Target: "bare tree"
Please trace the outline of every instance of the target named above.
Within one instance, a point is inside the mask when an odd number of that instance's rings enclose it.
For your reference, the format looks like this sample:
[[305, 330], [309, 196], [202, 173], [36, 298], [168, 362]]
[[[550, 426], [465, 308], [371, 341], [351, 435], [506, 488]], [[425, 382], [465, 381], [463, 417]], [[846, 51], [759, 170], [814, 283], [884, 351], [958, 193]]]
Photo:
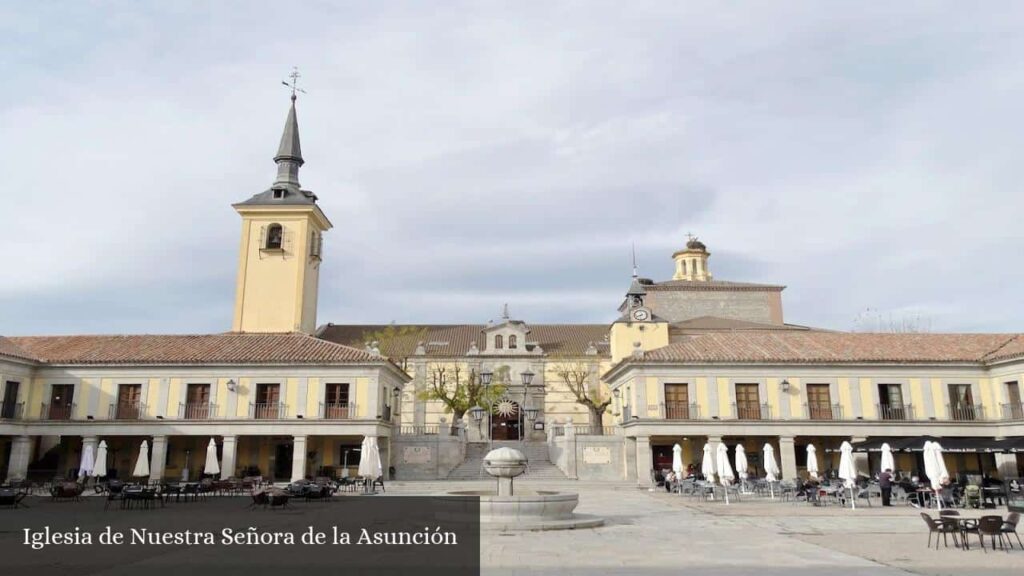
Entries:
[[597, 368], [594, 363], [582, 361], [564, 361], [554, 365], [554, 371], [573, 395], [577, 403], [587, 407], [589, 414], [589, 420], [592, 434], [599, 435], [603, 434], [603, 416], [612, 402], [611, 397], [602, 397], [599, 380], [596, 373]]
[[918, 314], [895, 315], [891, 312], [885, 314], [878, 310], [869, 308], [855, 317], [853, 331], [858, 332], [881, 333], [929, 333], [933, 330], [931, 318]]
[[393, 323], [382, 329], [362, 334], [361, 341], [350, 343], [357, 348], [374, 344], [380, 349], [382, 354], [388, 357], [405, 371], [408, 372], [408, 360], [414, 353], [418, 345], [427, 338], [428, 328], [409, 325], [397, 325]]
[[457, 433], [454, 423], [460, 420], [469, 410], [475, 406], [488, 404], [504, 395], [506, 389], [500, 380], [493, 380], [492, 386], [484, 386], [475, 369], [465, 370], [457, 363], [446, 364], [440, 363], [431, 363], [427, 368], [427, 389], [421, 393], [420, 398], [424, 400], [438, 400], [444, 405], [446, 413], [452, 414], [452, 436]]

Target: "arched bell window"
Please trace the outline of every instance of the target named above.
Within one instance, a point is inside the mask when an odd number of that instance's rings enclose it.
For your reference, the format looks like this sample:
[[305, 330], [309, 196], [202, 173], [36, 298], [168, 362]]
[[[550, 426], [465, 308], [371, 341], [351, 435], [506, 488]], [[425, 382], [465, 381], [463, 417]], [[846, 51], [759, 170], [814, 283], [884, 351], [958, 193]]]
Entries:
[[504, 345], [503, 340], [503, 336], [501, 335], [496, 335], [495, 338], [495, 349], [503, 349]]
[[277, 250], [282, 249], [283, 243], [283, 227], [279, 224], [275, 223], [270, 225], [267, 230], [266, 240], [264, 248], [270, 250]]
[[508, 339], [508, 348], [511, 349], [516, 349], [517, 347], [517, 336], [515, 335], [510, 335]]

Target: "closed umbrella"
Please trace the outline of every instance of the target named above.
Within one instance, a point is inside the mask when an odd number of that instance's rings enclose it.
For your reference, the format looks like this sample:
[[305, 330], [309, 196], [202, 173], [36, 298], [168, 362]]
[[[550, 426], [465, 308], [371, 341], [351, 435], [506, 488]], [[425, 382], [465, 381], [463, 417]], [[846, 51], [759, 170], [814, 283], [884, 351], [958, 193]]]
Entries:
[[815, 446], [812, 444], [808, 444], [806, 448], [807, 458], [807, 462], [806, 467], [808, 474], [811, 478], [817, 478], [819, 473], [819, 469]]
[[95, 461], [92, 473], [96, 478], [103, 478], [107, 476], [107, 445], [105, 440], [99, 443], [96, 454]]
[[942, 509], [942, 498], [941, 491], [945, 483], [949, 478], [949, 474], [944, 461], [942, 446], [937, 442], [926, 443], [924, 456], [926, 471], [931, 486], [935, 493], [937, 508]]
[[841, 446], [840, 451], [841, 455], [838, 474], [840, 479], [844, 480], [844, 485], [850, 489], [851, 497], [851, 506], [855, 509], [855, 498], [854, 489], [857, 477], [857, 471], [854, 463], [852, 451], [852, 446], [848, 441], [844, 441]]
[[729, 496], [728, 487], [732, 484], [735, 477], [729, 461], [727, 446], [723, 443], [719, 443], [717, 449], [717, 470], [719, 482], [724, 488], [726, 504], [729, 504]]
[[92, 444], [83, 444], [82, 455], [79, 470], [79, 479], [83, 479], [91, 475], [95, 464], [95, 457]]
[[737, 444], [735, 450], [735, 459], [736, 473], [741, 480], [746, 480], [748, 476], [748, 463], [743, 444]]
[[888, 443], [883, 443], [881, 446], [881, 468], [880, 472], [884, 472], [886, 470], [895, 470], [894, 458], [892, 453], [892, 449]]
[[358, 470], [358, 474], [365, 479], [364, 481], [372, 483], [372, 481], [382, 476], [382, 468], [379, 450], [376, 437], [364, 437], [362, 445]]
[[147, 440], [143, 440], [140, 446], [140, 451], [132, 475], [134, 477], [147, 477], [150, 475], [149, 448]]
[[673, 447], [673, 453], [672, 470], [677, 481], [682, 480], [683, 473], [682, 452], [682, 448], [677, 442]]
[[712, 482], [714, 481], [716, 471], [711, 447], [709, 444], [705, 444], [703, 451], [703, 457], [702, 461], [701, 472], [707, 481]]
[[770, 444], [766, 443], [763, 448], [765, 473], [766, 475], [766, 480], [769, 486], [771, 498], [774, 498], [773, 483], [777, 481], [780, 471], [774, 455], [774, 449]]
[[216, 444], [213, 438], [211, 438], [208, 444], [204, 469], [204, 474], [214, 476], [220, 474], [220, 466], [217, 457], [217, 453]]

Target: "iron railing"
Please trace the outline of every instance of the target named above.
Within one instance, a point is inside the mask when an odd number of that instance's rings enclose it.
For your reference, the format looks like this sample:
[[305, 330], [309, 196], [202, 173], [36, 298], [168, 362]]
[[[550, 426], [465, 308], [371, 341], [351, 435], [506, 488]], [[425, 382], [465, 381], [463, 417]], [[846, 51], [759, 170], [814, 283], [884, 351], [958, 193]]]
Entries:
[[965, 421], [984, 420], [984, 410], [982, 404], [968, 404], [956, 403], [947, 405], [949, 419], [955, 421]]
[[179, 418], [189, 420], [204, 420], [213, 419], [217, 413], [218, 409], [216, 404], [205, 402], [192, 402], [188, 403], [179, 403]]
[[75, 411], [76, 403], [68, 404], [53, 404], [43, 403], [41, 406], [40, 419], [45, 420], [71, 420]]
[[108, 413], [108, 419], [115, 420], [140, 420], [145, 413], [145, 405], [138, 401], [133, 402], [118, 402], [109, 406]]
[[271, 403], [250, 403], [250, 418], [264, 420], [269, 420], [282, 419], [286, 417], [287, 407], [284, 403], [277, 402]]
[[805, 404], [807, 418], [811, 420], [840, 420], [843, 418], [841, 405], [837, 403], [815, 402]]
[[354, 414], [354, 407], [346, 402], [341, 403], [335, 402], [328, 403], [320, 402], [320, 418], [330, 420], [346, 420], [351, 418]]
[[688, 420], [699, 419], [699, 407], [696, 403], [674, 402], [667, 402], [664, 406], [664, 415], [667, 420]]
[[733, 409], [737, 420], [771, 420], [771, 415], [770, 408], [767, 403], [733, 403]]
[[432, 436], [440, 434], [440, 426], [434, 425], [408, 425], [399, 427], [399, 435], [404, 436], [419, 436], [428, 435]]
[[914, 419], [914, 413], [912, 404], [877, 404], [876, 406], [879, 419], [893, 421], [909, 421]]
[[24, 408], [24, 402], [4, 402], [0, 404], [0, 419], [10, 419], [17, 420], [23, 418]]
[[1002, 404], [1002, 418], [1005, 420], [1024, 420], [1024, 403], [1017, 402], [1019, 403], [1008, 403]]

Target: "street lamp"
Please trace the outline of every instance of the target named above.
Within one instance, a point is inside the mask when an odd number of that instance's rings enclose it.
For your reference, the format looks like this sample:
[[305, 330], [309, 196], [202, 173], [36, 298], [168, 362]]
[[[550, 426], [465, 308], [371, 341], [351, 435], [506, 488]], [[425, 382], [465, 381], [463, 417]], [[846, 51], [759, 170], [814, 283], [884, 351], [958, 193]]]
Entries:
[[527, 420], [535, 420], [539, 410], [534, 408], [527, 409], [530, 388], [535, 375], [528, 367], [527, 370], [521, 373], [521, 378], [523, 386], [522, 421], [520, 432], [520, 441], [524, 442], [526, 435]]
[[[486, 389], [491, 385], [494, 373], [488, 370], [483, 370], [477, 377], [480, 384], [484, 389], [477, 400], [485, 400], [487, 404], [488, 424], [488, 449], [490, 450], [493, 445], [492, 429], [493, 425], [493, 400]], [[484, 408], [478, 404], [469, 410], [470, 414], [477, 423], [479, 433], [480, 424], [483, 418], [484, 412]]]

